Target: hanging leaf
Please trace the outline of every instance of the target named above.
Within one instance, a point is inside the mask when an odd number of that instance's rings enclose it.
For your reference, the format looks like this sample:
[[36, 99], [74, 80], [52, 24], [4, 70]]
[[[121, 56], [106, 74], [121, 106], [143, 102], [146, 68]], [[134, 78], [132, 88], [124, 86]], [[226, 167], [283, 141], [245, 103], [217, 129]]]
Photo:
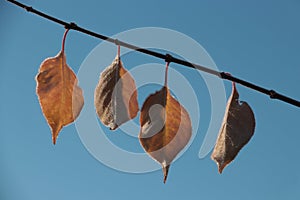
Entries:
[[[190, 139], [192, 130], [190, 117], [186, 110], [180, 104], [175, 98], [171, 96], [170, 92], [166, 85], [167, 80], [165, 82], [165, 86], [160, 90], [148, 97], [144, 103], [141, 110], [140, 121], [141, 127], [139, 135], [140, 142], [145, 151], [155, 160], [162, 165], [164, 176], [164, 183], [165, 183], [168, 175], [169, 167], [171, 163], [179, 152], [186, 146]], [[168, 70], [166, 69], [166, 75]]]
[[124, 68], [119, 56], [118, 54], [113, 62], [101, 73], [99, 82], [95, 90], [94, 98], [94, 102], [97, 114], [102, 123], [107, 126], [112, 130], [114, 130], [122, 124], [134, 118], [137, 114], [139, 109], [138, 107], [136, 86], [134, 80], [128, 71]]
[[64, 43], [67, 32], [66, 30], [63, 41], [63, 46], [62, 51], [58, 53], [58, 55], [52, 58], [49, 58], [42, 62], [38, 73], [36, 77], [37, 86], [36, 90], [40, 105], [43, 113], [48, 123], [52, 130], [52, 139], [54, 145], [58, 135], [63, 126], [65, 126], [71, 123], [76, 119], [80, 112], [83, 107], [84, 101], [81, 88], [78, 87], [77, 82], [78, 82], [76, 76], [70, 67], [66, 63], [66, 58], [64, 54]]
[[222, 173], [223, 169], [235, 158], [244, 145], [246, 145], [253, 135], [255, 127], [255, 120], [253, 112], [249, 105], [245, 102], [239, 100], [239, 95], [236, 88], [235, 83], [233, 83], [232, 93], [228, 101], [223, 121], [216, 144], [211, 157], [217, 164], [218, 166], [219, 173]]

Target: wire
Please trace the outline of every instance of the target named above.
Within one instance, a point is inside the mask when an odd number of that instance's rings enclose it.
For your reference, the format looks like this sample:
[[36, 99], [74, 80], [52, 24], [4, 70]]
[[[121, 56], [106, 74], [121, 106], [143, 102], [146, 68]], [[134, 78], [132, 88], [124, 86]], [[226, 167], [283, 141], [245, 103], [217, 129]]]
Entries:
[[70, 29], [78, 31], [86, 34], [115, 44], [121, 46], [149, 55], [162, 59], [169, 63], [173, 62], [181, 65], [199, 70], [216, 76], [222, 79], [229, 80], [233, 82], [239, 83], [239, 84], [257, 91], [264, 94], [268, 95], [272, 99], [277, 99], [295, 106], [300, 108], [300, 101], [286, 96], [275, 91], [271, 89], [271, 90], [262, 87], [249, 82], [238, 78], [231, 75], [229, 73], [216, 71], [200, 65], [193, 63], [174, 57], [169, 54], [163, 54], [133, 45], [113, 38], [96, 33], [81, 27], [72, 22], [68, 23], [52, 16], [46, 14], [31, 7], [14, 0], [7, 0], [7, 1], [25, 9], [28, 12], [30, 12], [40, 16], [56, 23], [63, 25], [66, 29]]

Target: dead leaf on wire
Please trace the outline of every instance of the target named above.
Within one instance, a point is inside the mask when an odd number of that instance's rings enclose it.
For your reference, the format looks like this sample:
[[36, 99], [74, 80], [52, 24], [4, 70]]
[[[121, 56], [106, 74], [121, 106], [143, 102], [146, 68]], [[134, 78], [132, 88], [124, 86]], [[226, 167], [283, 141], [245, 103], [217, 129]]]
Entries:
[[233, 83], [232, 93], [227, 103], [225, 114], [219, 134], [211, 158], [217, 163], [218, 167], [219, 173], [222, 173], [223, 169], [236, 157], [239, 152], [249, 141], [254, 134], [255, 124], [255, 120], [253, 112], [249, 105], [245, 102], [239, 100], [239, 95], [236, 88], [235, 83]]
[[36, 90], [43, 113], [48, 123], [52, 130], [52, 139], [54, 144], [56, 143], [56, 139], [62, 127], [67, 125], [71, 123], [76, 119], [80, 112], [83, 106], [84, 101], [81, 88], [78, 87], [78, 82], [76, 76], [70, 67], [66, 63], [66, 58], [62, 50], [58, 55], [52, 58], [45, 59], [41, 65], [38, 73], [36, 77], [37, 84], [37, 88]]
[[107, 126], [112, 130], [114, 130], [122, 124], [134, 118], [137, 114], [139, 109], [137, 99], [137, 92], [135, 82], [129, 72], [124, 68], [119, 56], [117, 55], [112, 64], [107, 67], [100, 75], [100, 79], [94, 93], [94, 102], [97, 114], [102, 123]]
[[170, 165], [179, 152], [188, 144], [192, 133], [191, 121], [189, 115], [183, 106], [171, 95], [169, 90], [166, 85], [163, 88], [155, 93], [149, 96], [144, 103], [141, 110], [140, 120], [141, 130], [140, 128], [139, 139], [141, 144], [144, 149], [151, 157], [162, 165], [164, 176], [164, 184], [166, 181]]

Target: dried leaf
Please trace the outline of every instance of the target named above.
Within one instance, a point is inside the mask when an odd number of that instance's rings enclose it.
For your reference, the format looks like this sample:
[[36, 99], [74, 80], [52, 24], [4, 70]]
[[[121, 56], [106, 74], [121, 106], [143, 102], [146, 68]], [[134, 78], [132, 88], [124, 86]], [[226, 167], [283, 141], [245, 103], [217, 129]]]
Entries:
[[43, 113], [48, 123], [52, 130], [52, 139], [54, 144], [56, 143], [56, 139], [62, 127], [67, 125], [71, 123], [76, 119], [80, 112], [83, 106], [84, 101], [81, 88], [78, 87], [77, 82], [78, 82], [76, 76], [70, 67], [66, 63], [66, 58], [62, 50], [58, 55], [52, 58], [45, 59], [41, 65], [38, 73], [36, 77], [37, 85], [36, 90]]
[[169, 89], [165, 85], [162, 89], [151, 95], [147, 98], [142, 108], [140, 118], [141, 129], [139, 135], [140, 142], [145, 151], [155, 160], [161, 164], [164, 174], [164, 182], [165, 184], [168, 174], [169, 166], [176, 156], [187, 144], [191, 136], [192, 129], [191, 125], [191, 121], [188, 113], [187, 112], [174, 97], [171, 96]]
[[245, 102], [239, 100], [239, 95], [235, 86], [235, 83], [233, 83], [232, 93], [228, 101], [226, 111], [216, 144], [211, 157], [217, 164], [218, 166], [219, 173], [222, 173], [223, 169], [235, 158], [244, 145], [246, 145], [253, 135], [255, 127], [255, 120], [253, 112], [249, 105]]
[[94, 98], [94, 102], [97, 114], [102, 123], [107, 126], [112, 130], [115, 130], [117, 127], [133, 118], [137, 115], [139, 109], [138, 107], [136, 86], [134, 80], [128, 71], [124, 68], [119, 56], [117, 55], [113, 62], [101, 73], [99, 82], [95, 90]]

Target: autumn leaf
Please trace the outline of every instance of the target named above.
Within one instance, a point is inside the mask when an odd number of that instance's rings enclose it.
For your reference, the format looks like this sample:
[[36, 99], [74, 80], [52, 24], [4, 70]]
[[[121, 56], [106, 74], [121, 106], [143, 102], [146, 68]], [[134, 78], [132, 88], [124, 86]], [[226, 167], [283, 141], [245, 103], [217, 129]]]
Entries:
[[[166, 181], [170, 165], [179, 152], [186, 146], [190, 139], [192, 131], [191, 121], [189, 115], [185, 109], [170, 93], [165, 80], [165, 86], [160, 90], [148, 97], [144, 103], [141, 110], [140, 121], [141, 127], [139, 135], [139, 139], [141, 144], [144, 149], [151, 157], [162, 165], [164, 176], [164, 184]], [[168, 66], [165, 70], [167, 75]]]
[[243, 101], [239, 101], [239, 95], [236, 88], [235, 83], [233, 83], [232, 93], [228, 101], [227, 106], [222, 124], [217, 141], [214, 148], [211, 158], [217, 163], [218, 167], [219, 173], [222, 173], [223, 169], [236, 157], [239, 152], [249, 141], [254, 134], [255, 124], [255, 120], [253, 112], [249, 105]]
[[58, 55], [52, 58], [49, 58], [42, 62], [38, 73], [36, 77], [37, 86], [36, 90], [40, 105], [43, 113], [52, 131], [52, 140], [55, 145], [59, 133], [63, 126], [65, 126], [71, 123], [76, 119], [80, 112], [83, 106], [84, 101], [81, 88], [78, 87], [78, 82], [76, 76], [70, 67], [66, 63], [66, 58], [64, 54], [64, 43], [67, 32], [66, 30], [63, 40], [62, 51], [59, 52]]
[[97, 114], [102, 123], [107, 126], [112, 130], [114, 130], [122, 124], [134, 118], [137, 114], [139, 109], [137, 99], [137, 92], [135, 82], [129, 72], [124, 68], [119, 56], [118, 54], [113, 62], [101, 73], [99, 82], [95, 90], [94, 97], [94, 102]]

